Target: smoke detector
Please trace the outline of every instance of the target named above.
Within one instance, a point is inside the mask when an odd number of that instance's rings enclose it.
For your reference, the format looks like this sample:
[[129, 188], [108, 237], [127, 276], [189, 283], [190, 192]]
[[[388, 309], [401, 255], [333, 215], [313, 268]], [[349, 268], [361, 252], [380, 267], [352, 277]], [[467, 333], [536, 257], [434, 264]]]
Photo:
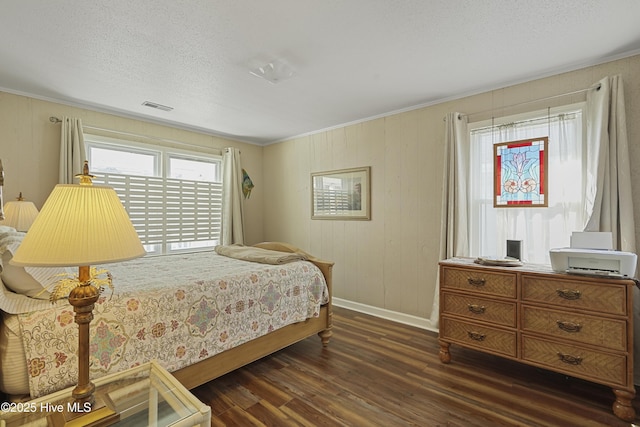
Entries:
[[281, 60], [274, 60], [262, 66], [249, 70], [250, 74], [268, 81], [272, 84], [277, 84], [293, 76], [294, 72], [290, 66]]

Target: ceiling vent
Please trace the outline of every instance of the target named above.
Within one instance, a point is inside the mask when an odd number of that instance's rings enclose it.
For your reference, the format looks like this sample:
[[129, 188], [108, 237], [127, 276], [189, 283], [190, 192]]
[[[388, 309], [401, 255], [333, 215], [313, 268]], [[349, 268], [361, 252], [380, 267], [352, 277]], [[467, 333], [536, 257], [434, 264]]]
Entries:
[[144, 106], [168, 112], [173, 110], [173, 107], [167, 106], [149, 101], [146, 101], [141, 104]]

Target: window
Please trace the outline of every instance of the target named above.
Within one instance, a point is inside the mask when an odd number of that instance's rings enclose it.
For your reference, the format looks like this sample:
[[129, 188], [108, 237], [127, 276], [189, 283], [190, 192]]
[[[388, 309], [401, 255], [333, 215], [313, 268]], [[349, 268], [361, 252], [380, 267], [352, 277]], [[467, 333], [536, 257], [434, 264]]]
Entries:
[[[552, 248], [569, 246], [571, 232], [583, 230], [586, 219], [583, 211], [585, 188], [584, 178], [582, 105], [573, 105], [559, 109], [503, 118], [486, 122], [470, 123], [470, 201], [469, 218], [470, 256], [506, 256], [506, 240], [523, 240], [522, 256], [527, 262], [549, 264], [548, 250]], [[548, 207], [493, 207], [493, 145], [500, 143], [548, 136]]]
[[162, 254], [180, 251], [208, 250], [220, 242], [222, 191], [221, 157], [188, 151], [157, 147], [85, 134], [88, 158], [92, 175], [96, 175], [95, 183], [113, 187], [123, 203], [146, 250], [151, 254]]
[[138, 149], [131, 147], [122, 147], [115, 145], [104, 145], [93, 143], [88, 143], [88, 156], [92, 171], [97, 172], [110, 173], [126, 175], [153, 176], [160, 176], [160, 162], [161, 152], [148, 150]]
[[171, 178], [199, 181], [212, 182], [219, 181], [219, 167], [209, 159], [204, 159], [196, 157], [181, 156], [170, 154], [168, 157], [168, 171], [167, 175]]

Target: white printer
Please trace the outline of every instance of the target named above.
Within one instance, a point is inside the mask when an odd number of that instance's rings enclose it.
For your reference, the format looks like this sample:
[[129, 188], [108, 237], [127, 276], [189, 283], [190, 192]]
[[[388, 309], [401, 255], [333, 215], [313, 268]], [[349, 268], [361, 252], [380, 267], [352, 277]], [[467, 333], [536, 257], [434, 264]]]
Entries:
[[611, 233], [591, 232], [573, 232], [571, 239], [571, 247], [553, 249], [549, 251], [552, 269], [557, 272], [563, 272], [575, 274], [598, 275], [623, 278], [634, 278], [637, 264], [637, 257], [635, 253], [612, 250], [612, 242]]

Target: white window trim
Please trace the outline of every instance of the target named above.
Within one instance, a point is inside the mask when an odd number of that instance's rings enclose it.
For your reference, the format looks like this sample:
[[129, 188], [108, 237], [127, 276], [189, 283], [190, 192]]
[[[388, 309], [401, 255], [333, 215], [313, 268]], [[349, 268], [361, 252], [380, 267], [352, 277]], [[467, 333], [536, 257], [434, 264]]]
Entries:
[[[545, 109], [534, 110], [529, 112], [491, 118], [474, 122], [469, 122], [467, 127], [469, 134], [475, 130], [486, 127], [498, 126], [521, 121], [525, 121], [534, 117], [554, 116], [559, 114], [573, 112], [581, 110], [584, 118], [585, 112], [586, 102], [579, 102], [550, 108], [549, 110]], [[583, 119], [583, 135], [586, 128], [586, 121]]]

